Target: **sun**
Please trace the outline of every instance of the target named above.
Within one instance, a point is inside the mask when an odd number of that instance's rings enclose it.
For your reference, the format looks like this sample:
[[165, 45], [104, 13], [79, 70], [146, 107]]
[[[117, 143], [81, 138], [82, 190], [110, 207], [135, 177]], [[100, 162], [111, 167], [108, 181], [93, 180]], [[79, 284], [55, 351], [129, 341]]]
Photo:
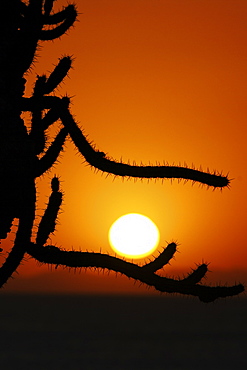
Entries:
[[149, 218], [141, 214], [135, 213], [130, 213], [122, 216], [115, 221], [110, 228], [108, 236], [110, 244], [113, 250], [119, 255], [130, 258], [142, 258], [147, 256], [153, 252], [157, 248], [160, 238], [160, 234], [158, 229], [154, 222]]

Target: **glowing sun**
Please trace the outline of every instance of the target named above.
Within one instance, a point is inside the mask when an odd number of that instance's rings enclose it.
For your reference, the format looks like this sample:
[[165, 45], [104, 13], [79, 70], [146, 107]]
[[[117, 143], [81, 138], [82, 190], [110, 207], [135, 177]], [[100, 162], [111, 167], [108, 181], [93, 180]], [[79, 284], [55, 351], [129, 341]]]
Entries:
[[141, 258], [145, 257], [153, 252], [156, 248], [159, 242], [160, 236], [159, 230], [152, 220], [147, 217], [143, 215], [136, 213], [130, 213], [120, 217], [114, 222], [110, 228], [109, 233], [109, 241], [112, 248], [119, 255], [131, 258]]

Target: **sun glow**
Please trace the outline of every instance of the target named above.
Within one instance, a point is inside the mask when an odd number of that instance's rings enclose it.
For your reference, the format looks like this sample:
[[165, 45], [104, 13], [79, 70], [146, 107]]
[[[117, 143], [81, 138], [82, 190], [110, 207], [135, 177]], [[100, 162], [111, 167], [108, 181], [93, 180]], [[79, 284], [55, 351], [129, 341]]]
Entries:
[[109, 241], [112, 248], [117, 254], [125, 257], [134, 258], [142, 258], [147, 256], [153, 252], [156, 248], [159, 242], [160, 236], [159, 230], [152, 220], [147, 217], [143, 215], [135, 213], [129, 213], [117, 219], [112, 225], [109, 231]]

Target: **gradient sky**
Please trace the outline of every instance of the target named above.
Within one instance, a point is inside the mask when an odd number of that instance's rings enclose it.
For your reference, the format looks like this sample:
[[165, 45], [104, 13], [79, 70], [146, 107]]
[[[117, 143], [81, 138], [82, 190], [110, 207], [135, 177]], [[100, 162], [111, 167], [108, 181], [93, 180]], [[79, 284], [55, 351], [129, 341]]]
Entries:
[[[210, 271], [206, 283], [215, 282], [230, 283], [247, 281], [247, 240], [246, 233], [247, 185], [246, 146], [247, 130], [246, 126], [247, 110], [246, 97], [247, 75], [246, 71], [247, 53], [247, 0], [77, 0], [79, 20], [71, 31], [60, 40], [42, 43], [39, 58], [29, 75], [29, 93], [35, 76], [52, 70], [59, 57], [66, 54], [74, 56], [74, 68], [56, 93], [73, 96], [71, 109], [80, 125], [99, 150], [118, 160], [147, 164], [152, 163], [186, 164], [198, 168], [216, 170], [232, 177], [231, 187], [222, 191], [176, 181], [126, 181], [97, 173], [83, 163], [83, 159], [68, 140], [64, 154], [52, 171], [38, 182], [39, 200], [37, 214], [41, 215], [50, 192], [49, 182], [53, 174], [59, 175], [65, 196], [57, 231], [50, 242], [67, 249], [100, 251], [112, 254], [107, 237], [109, 228], [114, 221], [123, 214], [133, 212], [141, 213], [151, 218], [158, 226], [162, 238], [156, 256], [168, 242], [175, 241], [179, 243], [179, 253], [163, 273], [170, 276], [186, 274], [195, 263], [210, 262]], [[46, 266], [39, 267], [31, 260], [27, 260], [19, 270], [19, 275], [6, 286], [5, 291], [20, 290], [44, 291], [50, 283], [50, 290], [79, 291], [123, 291], [142, 292], [146, 290], [121, 277], [115, 278], [115, 274], [105, 275], [91, 272], [76, 274], [60, 269], [50, 272]], [[68, 2], [60, 0], [55, 5], [59, 7]]]

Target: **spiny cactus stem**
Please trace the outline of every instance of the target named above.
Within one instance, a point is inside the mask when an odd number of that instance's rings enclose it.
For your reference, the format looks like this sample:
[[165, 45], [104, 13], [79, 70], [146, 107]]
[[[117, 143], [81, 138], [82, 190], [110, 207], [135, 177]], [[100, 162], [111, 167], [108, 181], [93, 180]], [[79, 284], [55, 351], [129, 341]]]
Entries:
[[51, 125], [56, 122], [59, 118], [59, 112], [57, 108], [55, 107], [53, 108], [51, 108], [42, 119], [41, 124], [44, 130], [45, 130]]
[[182, 280], [175, 280], [160, 276], [152, 272], [145, 271], [145, 265], [142, 267], [132, 263], [107, 255], [100, 253], [95, 253], [71, 251], [64, 251], [54, 246], [41, 247], [31, 243], [28, 252], [32, 257], [43, 263], [53, 264], [57, 266], [61, 265], [64, 266], [77, 268], [84, 267], [89, 267], [107, 269], [124, 274], [128, 277], [139, 281], [153, 287], [158, 291], [170, 293], [177, 293], [196, 296], [203, 302], [211, 302], [218, 298], [236, 295], [242, 292], [244, 288], [241, 284], [230, 287], [211, 287], [198, 284], [191, 284]]
[[118, 176], [140, 178], [156, 178], [179, 179], [190, 180], [194, 182], [198, 182], [209, 186], [221, 188], [229, 186], [230, 181], [227, 176], [209, 173], [185, 167], [171, 166], [143, 166], [131, 165], [114, 161], [105, 157], [104, 153], [95, 150], [80, 130], [68, 109], [68, 99], [64, 98], [60, 99], [54, 96], [45, 96], [38, 101], [32, 97], [33, 98], [22, 98], [22, 110], [27, 111], [34, 110], [36, 106], [42, 106], [43, 108], [54, 109], [54, 111], [58, 113], [64, 125], [67, 129], [74, 143], [79, 151], [90, 165], [104, 172], [110, 173]]
[[59, 190], [59, 181], [57, 177], [54, 177], [51, 182], [52, 192], [49, 198], [48, 204], [43, 216], [41, 220], [39, 225], [37, 234], [36, 241], [37, 244], [42, 246], [46, 243], [49, 236], [49, 235], [55, 231], [56, 222], [58, 214], [62, 201], [62, 194]]
[[35, 216], [35, 212], [34, 205], [35, 207], [35, 202], [28, 203], [28, 198], [26, 204], [26, 209], [23, 215], [20, 216], [19, 221], [18, 229], [16, 235], [15, 241], [11, 251], [3, 264], [0, 269], [0, 287], [2, 287], [17, 269], [21, 262], [26, 252], [26, 246], [29, 245], [32, 231], [33, 224]]
[[123, 176], [139, 178], [156, 178], [179, 179], [183, 179], [201, 183], [209, 186], [222, 188], [229, 185], [229, 180], [227, 177], [215, 174], [206, 173], [201, 171], [184, 167], [170, 166], [139, 166], [116, 162], [108, 159], [105, 156], [94, 150], [77, 125], [74, 120], [68, 109], [62, 108], [60, 116], [64, 125], [68, 130], [71, 137], [74, 143], [80, 152], [85, 158], [88, 163], [99, 170], [113, 174], [117, 176]]
[[200, 265], [194, 270], [189, 274], [188, 275], [187, 277], [183, 279], [184, 282], [191, 283], [195, 284], [201, 281], [203, 277], [205, 277], [206, 274], [208, 270], [208, 265], [204, 263]]
[[66, 137], [67, 137], [68, 133], [66, 128], [62, 128], [59, 132], [50, 146], [47, 150], [45, 154], [39, 159], [35, 169], [35, 174], [34, 172], [35, 177], [38, 177], [42, 175], [48, 170], [52, 167], [58, 158], [60, 153], [62, 152]]
[[177, 247], [176, 243], [172, 242], [174, 243], [167, 244], [169, 245], [161, 252], [159, 256], [149, 263], [148, 263], [142, 267], [142, 269], [148, 272], [155, 272], [160, 269], [164, 266], [169, 263], [169, 262], [173, 257], [176, 251], [176, 247]]
[[48, 4], [44, 4], [46, 5], [46, 10], [44, 5], [44, 7], [45, 13], [43, 19], [43, 23], [47, 25], [52, 25], [57, 24], [63, 22], [69, 16], [71, 17], [72, 13], [74, 15], [77, 15], [74, 5], [71, 4], [66, 7], [62, 10], [54, 14], [50, 15], [50, 13], [52, 9], [52, 4], [51, 6], [50, 4], [48, 9]]
[[42, 85], [43, 90], [43, 94], [48, 94], [50, 93], [57, 88], [57, 87], [63, 80], [67, 75], [71, 67], [72, 61], [72, 59], [68, 56], [67, 56], [60, 59], [57, 65], [51, 73], [49, 77], [47, 79], [44, 85], [43, 87]]
[[[77, 11], [73, 5], [68, 5], [63, 11], [54, 15], [52, 15], [48, 17], [44, 17], [44, 22], [47, 24], [55, 24], [60, 23], [56, 28], [49, 30], [43, 30], [40, 32], [39, 39], [42, 40], [53, 40], [60, 37], [65, 34], [68, 30], [74, 23], [76, 19], [77, 15]], [[62, 14], [62, 19], [60, 22], [60, 17]]]

